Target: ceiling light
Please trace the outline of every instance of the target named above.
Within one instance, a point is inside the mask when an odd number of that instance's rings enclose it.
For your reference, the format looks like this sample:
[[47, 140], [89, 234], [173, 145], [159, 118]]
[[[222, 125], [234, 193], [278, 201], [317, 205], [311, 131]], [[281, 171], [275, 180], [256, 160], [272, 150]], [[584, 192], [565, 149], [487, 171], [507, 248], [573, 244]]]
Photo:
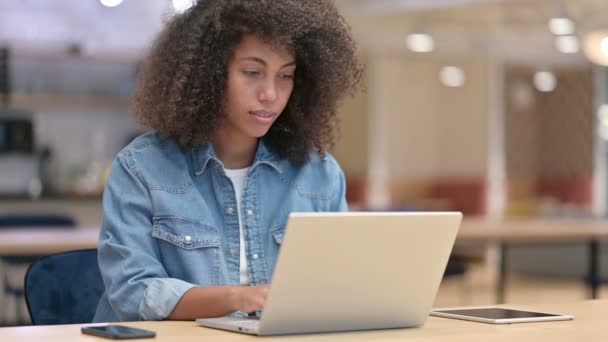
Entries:
[[179, 13], [183, 13], [195, 4], [196, 0], [172, 0], [172, 5], [175, 12]]
[[554, 17], [549, 20], [549, 29], [553, 34], [558, 35], [570, 35], [574, 33], [575, 29], [575, 25], [573, 21], [569, 18], [565, 17]]
[[119, 5], [124, 1], [122, 0], [99, 0], [102, 5], [106, 7], [115, 7]]
[[465, 81], [465, 75], [464, 71], [460, 68], [455, 66], [446, 66], [441, 69], [439, 76], [440, 81], [447, 87], [460, 87], [464, 85]]
[[430, 52], [434, 50], [434, 42], [433, 38], [429, 34], [423, 33], [412, 33], [407, 36], [406, 41], [406, 45], [408, 49], [412, 51], [421, 53]]
[[608, 37], [603, 37], [600, 43], [601, 52], [605, 55], [608, 56]]
[[555, 89], [557, 85], [557, 81], [555, 76], [552, 72], [546, 71], [539, 71], [534, 74], [533, 82], [536, 89], [542, 92], [550, 92]]
[[589, 33], [585, 35], [583, 47], [586, 56], [593, 62], [600, 65], [608, 66], [608, 31], [595, 31]]
[[557, 50], [565, 54], [576, 53], [580, 50], [579, 41], [577, 37], [572, 35], [566, 36], [559, 36], [555, 37], [555, 45]]

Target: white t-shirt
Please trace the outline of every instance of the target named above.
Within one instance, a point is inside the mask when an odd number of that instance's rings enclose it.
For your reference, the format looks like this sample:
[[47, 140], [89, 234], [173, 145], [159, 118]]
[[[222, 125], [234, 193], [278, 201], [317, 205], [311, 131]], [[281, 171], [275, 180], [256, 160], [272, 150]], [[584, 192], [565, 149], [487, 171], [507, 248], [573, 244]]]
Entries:
[[249, 285], [248, 268], [245, 249], [245, 242], [241, 214], [241, 201], [244, 190], [247, 173], [250, 168], [248, 167], [241, 169], [225, 169], [226, 174], [231, 180], [235, 190], [237, 203], [237, 210], [239, 226], [240, 244], [240, 265], [239, 269], [240, 273], [240, 285]]

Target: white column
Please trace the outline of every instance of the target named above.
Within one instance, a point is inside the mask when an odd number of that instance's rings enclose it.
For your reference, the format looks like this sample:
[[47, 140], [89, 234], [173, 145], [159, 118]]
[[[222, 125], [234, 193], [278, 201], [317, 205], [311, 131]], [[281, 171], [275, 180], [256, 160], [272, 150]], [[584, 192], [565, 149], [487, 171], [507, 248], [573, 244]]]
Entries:
[[387, 208], [390, 204], [389, 181], [390, 183], [388, 141], [386, 125], [388, 112], [383, 109], [382, 97], [381, 94], [385, 94], [385, 88], [383, 80], [383, 72], [382, 65], [384, 57], [376, 53], [371, 53], [369, 63], [367, 69], [369, 100], [369, 153], [367, 206], [371, 208], [377, 208], [382, 209]]
[[[596, 66], [594, 69], [594, 86], [595, 90], [594, 107], [595, 128], [594, 145], [594, 159], [593, 182], [592, 190], [593, 196], [593, 214], [599, 217], [605, 217], [607, 213], [607, 179], [606, 164], [608, 161], [606, 157], [606, 141], [600, 136], [600, 132], [602, 125], [598, 115], [598, 111], [601, 106], [608, 103], [608, 87], [606, 83], [608, 82], [608, 73], [605, 67]], [[608, 127], [603, 129], [608, 131]]]
[[504, 109], [504, 62], [494, 54], [491, 54], [489, 60], [489, 80], [488, 123], [487, 178], [487, 216], [491, 219], [501, 219], [506, 205], [506, 163], [505, 128]]

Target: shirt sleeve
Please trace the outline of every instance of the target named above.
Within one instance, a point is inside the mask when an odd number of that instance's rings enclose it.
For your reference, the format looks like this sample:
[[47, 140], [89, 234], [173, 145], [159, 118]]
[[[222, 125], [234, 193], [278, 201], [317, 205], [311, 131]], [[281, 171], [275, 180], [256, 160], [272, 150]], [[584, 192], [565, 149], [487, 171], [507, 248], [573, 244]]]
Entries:
[[162, 320], [169, 316], [177, 303], [186, 292], [196, 285], [169, 277], [161, 261], [158, 245], [152, 235], [152, 206], [149, 192], [135, 167], [132, 152], [123, 149], [113, 164], [103, 196], [104, 215], [98, 245], [99, 264], [109, 302], [116, 315], [121, 321], [138, 320]]
[[348, 205], [346, 199], [346, 184], [345, 177], [344, 173], [338, 164], [336, 162], [336, 166], [338, 170], [335, 194], [332, 205], [332, 211], [339, 212], [344, 212], [348, 211]]
[[178, 279], [172, 278], [158, 278], [150, 282], [145, 291], [138, 310], [140, 317], [144, 320], [161, 320], [167, 318], [171, 313], [183, 295], [189, 290], [194, 287], [194, 285]]

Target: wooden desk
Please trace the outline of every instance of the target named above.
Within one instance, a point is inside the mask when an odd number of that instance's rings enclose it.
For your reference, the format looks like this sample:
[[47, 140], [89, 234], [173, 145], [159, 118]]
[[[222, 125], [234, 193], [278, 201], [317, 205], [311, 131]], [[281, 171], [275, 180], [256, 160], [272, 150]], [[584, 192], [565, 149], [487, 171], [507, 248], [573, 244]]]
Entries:
[[[490, 342], [497, 341], [506, 342], [517, 341], [521, 342], [534, 341], [568, 342], [575, 341], [603, 341], [608, 339], [608, 330], [605, 326], [605, 317], [608, 317], [608, 301], [597, 300], [565, 304], [520, 306], [516, 308], [543, 311], [549, 311], [576, 315], [575, 320], [569, 321], [499, 325], [495, 325], [435, 317], [430, 317], [423, 327], [417, 328], [319, 334], [313, 334], [271, 337], [262, 338], [200, 327], [192, 322], [139, 322], [123, 323], [126, 325], [156, 331], [157, 338], [149, 341], [178, 341], [182, 342], [219, 341], [227, 342], [236, 341], [258, 341], [262, 339], [276, 341], [346, 341], [350, 342], [365, 341], [421, 341], [464, 342], [479, 341]], [[0, 328], [0, 341], [40, 342], [107, 341], [101, 338], [80, 334], [81, 325], [59, 325], [9, 328]]]
[[509, 246], [516, 245], [544, 244], [553, 243], [586, 243], [589, 249], [588, 258], [588, 274], [586, 280], [590, 286], [590, 298], [597, 298], [598, 289], [601, 283], [599, 272], [599, 244], [601, 240], [608, 238], [608, 220], [586, 219], [545, 219], [492, 221], [480, 219], [465, 219], [462, 224], [457, 239], [458, 241], [492, 243], [497, 243], [499, 248], [499, 278], [497, 282], [497, 303], [503, 303], [505, 288], [507, 268], [508, 250]]

